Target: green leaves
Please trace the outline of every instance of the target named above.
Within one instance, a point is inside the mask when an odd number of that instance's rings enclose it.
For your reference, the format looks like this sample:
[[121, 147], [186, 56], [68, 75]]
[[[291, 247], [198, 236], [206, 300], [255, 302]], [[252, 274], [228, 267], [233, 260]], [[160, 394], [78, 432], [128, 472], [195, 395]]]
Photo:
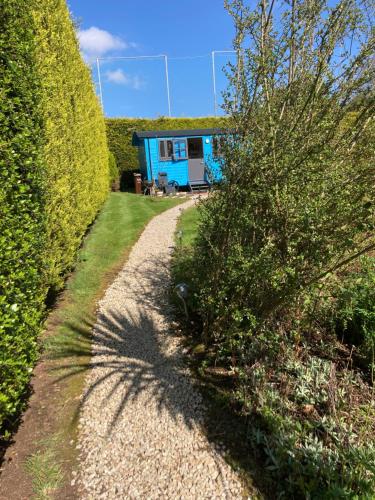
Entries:
[[[195, 277], [197, 302], [203, 325], [202, 336], [221, 362], [237, 366], [241, 375], [239, 396], [242, 407], [264, 431], [263, 446], [269, 465], [278, 478], [285, 481], [283, 494], [287, 497], [333, 498], [332, 491], [340, 491], [339, 497], [366, 494], [375, 486], [371, 469], [375, 454], [368, 442], [374, 423], [371, 389], [363, 377], [359, 391], [348, 362], [338, 348], [322, 305], [329, 293], [332, 282], [339, 275], [346, 290], [336, 294], [336, 316], [341, 318], [346, 332], [354, 326], [367, 340], [360, 345], [373, 358], [373, 285], [345, 281], [342, 276], [345, 266], [358, 264], [358, 258], [375, 248], [374, 228], [374, 160], [375, 156], [373, 30], [363, 3], [357, 0], [272, 2], [265, 0], [250, 5], [242, 0], [227, 1], [236, 26], [234, 46], [238, 51], [238, 64], [228, 69], [231, 85], [225, 96], [225, 110], [230, 115], [228, 127], [231, 131], [222, 147], [224, 180], [204, 204], [191, 270]], [[361, 416], [351, 398], [362, 402], [371, 416], [362, 426]], [[322, 430], [322, 417], [327, 419], [334, 430]], [[354, 453], [357, 446], [364, 460]], [[351, 38], [357, 45], [349, 49]]]
[[[0, 198], [1, 202], [0, 221], [0, 433], [5, 422], [9, 422], [22, 407], [22, 400], [30, 375], [29, 370], [36, 359], [36, 338], [43, 314], [43, 302], [45, 291], [42, 262], [40, 256], [45, 240], [45, 219], [43, 213], [43, 181], [42, 134], [41, 121], [38, 109], [40, 102], [40, 82], [35, 67], [35, 49], [33, 33], [30, 28], [33, 24], [30, 8], [25, 9], [24, 3], [4, 0], [0, 7], [0, 86], [5, 96], [0, 100], [0, 127], [2, 138], [0, 153]], [[32, 0], [28, 5], [32, 8], [34, 4]]]
[[86, 229], [92, 222], [107, 197], [109, 190], [109, 160], [104, 118], [93, 85], [90, 71], [79, 53], [75, 30], [69, 15], [65, 0], [41, 0], [33, 11], [37, 43], [36, 56], [36, 67], [41, 79], [41, 116], [43, 120], [45, 145], [43, 153], [47, 166], [45, 180], [48, 187], [46, 194], [47, 239], [48, 243], [44, 257], [46, 264], [46, 279], [49, 286], [59, 290], [63, 284], [66, 273], [75, 265], [76, 253]]
[[104, 119], [94, 91], [89, 70], [81, 59], [74, 29], [64, 0], [30, 0], [27, 4], [20, 0], [5, 0], [0, 3], [0, 251], [0, 435], [4, 425], [9, 425], [22, 407], [31, 369], [37, 358], [37, 341], [44, 315], [44, 304], [48, 288], [62, 288], [66, 274], [75, 264], [76, 253], [88, 225], [92, 222], [107, 196], [109, 183], [107, 146]]

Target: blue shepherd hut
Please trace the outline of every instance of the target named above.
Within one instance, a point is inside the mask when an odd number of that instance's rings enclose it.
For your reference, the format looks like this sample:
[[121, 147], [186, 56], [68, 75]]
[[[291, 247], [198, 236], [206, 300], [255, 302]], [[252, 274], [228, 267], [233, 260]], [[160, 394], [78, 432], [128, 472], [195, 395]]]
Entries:
[[134, 132], [133, 137], [133, 145], [138, 147], [140, 169], [144, 181], [154, 181], [160, 185], [160, 179], [167, 177], [167, 182], [176, 186], [187, 186], [193, 191], [208, 188], [210, 184], [210, 173], [214, 180], [221, 180], [220, 159], [220, 140], [225, 132], [221, 129], [192, 129], [190, 130], [167, 130]]

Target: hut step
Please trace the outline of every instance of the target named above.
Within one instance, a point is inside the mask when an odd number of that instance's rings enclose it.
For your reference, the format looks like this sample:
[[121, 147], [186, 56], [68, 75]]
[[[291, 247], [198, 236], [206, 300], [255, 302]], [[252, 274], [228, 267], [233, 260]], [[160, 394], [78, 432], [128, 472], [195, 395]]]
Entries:
[[205, 192], [209, 190], [210, 189], [210, 185], [207, 181], [201, 180], [203, 181], [190, 181], [189, 183], [189, 187], [191, 192], [200, 192], [204, 191]]

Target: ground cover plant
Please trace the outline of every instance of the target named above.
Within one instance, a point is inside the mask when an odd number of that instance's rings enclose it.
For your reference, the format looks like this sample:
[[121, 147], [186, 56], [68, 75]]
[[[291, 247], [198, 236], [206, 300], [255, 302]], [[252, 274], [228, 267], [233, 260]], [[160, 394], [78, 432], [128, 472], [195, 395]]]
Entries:
[[[375, 451], [372, 441], [375, 424], [373, 389], [368, 371], [362, 371], [354, 358], [355, 345], [337, 336], [340, 320], [345, 330], [354, 316], [361, 314], [361, 327], [366, 339], [363, 345], [372, 346], [371, 272], [363, 271], [362, 285], [349, 275], [349, 267], [355, 268], [359, 258], [374, 249], [374, 128], [373, 59], [374, 43], [368, 4], [349, 0], [330, 3], [322, 1], [276, 2], [261, 1], [252, 8], [239, 0], [226, 3], [236, 25], [237, 33], [234, 46], [238, 54], [238, 64], [228, 69], [232, 84], [225, 96], [225, 108], [231, 116], [229, 127], [231, 131], [222, 147], [222, 165], [224, 180], [203, 205], [195, 248], [187, 277], [193, 293], [190, 306], [200, 315], [205, 352], [216, 353], [212, 362], [222, 364], [236, 373], [237, 387], [232, 396], [249, 420], [248, 444], [259, 454], [274, 481], [274, 486], [281, 497], [337, 498], [372, 497], [375, 485]], [[336, 307], [336, 312], [330, 316], [326, 311]], [[334, 285], [340, 278], [343, 290]], [[350, 307], [347, 292], [353, 299]]]
[[1, 258], [0, 277], [0, 437], [7, 436], [10, 425], [21, 408], [32, 368], [37, 356], [37, 338], [45, 312], [44, 307], [63, 285], [66, 275], [75, 264], [76, 254], [83, 236], [107, 197], [109, 189], [108, 154], [104, 120], [93, 86], [89, 70], [81, 58], [73, 24], [65, 0], [45, 0], [25, 2], [4, 0], [0, 6], [0, 98], [0, 174], [1, 178], [0, 249]]

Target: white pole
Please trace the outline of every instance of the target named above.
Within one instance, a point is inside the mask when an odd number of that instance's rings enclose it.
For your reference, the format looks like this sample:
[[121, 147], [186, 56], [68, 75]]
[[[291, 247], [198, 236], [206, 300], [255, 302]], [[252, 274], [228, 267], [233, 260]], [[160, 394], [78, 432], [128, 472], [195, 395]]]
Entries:
[[123, 56], [105, 57], [101, 57], [100, 60], [106, 60], [104, 61], [115, 60], [123, 60], [142, 59], [152, 59], [165, 57], [165, 55], [161, 54], [160, 55], [146, 56]]
[[164, 55], [165, 63], [166, 82], [167, 91], [168, 107], [168, 112], [170, 118], [171, 116], [171, 111], [170, 94], [169, 81], [168, 64], [168, 60], [167, 55]]
[[212, 51], [212, 67], [213, 85], [214, 103], [214, 115], [217, 116], [217, 102], [216, 83], [215, 64], [215, 51]]
[[99, 58], [96, 59], [97, 64], [98, 80], [99, 87], [99, 91], [100, 101], [103, 112], [104, 114], [103, 97], [101, 81], [100, 67]]

